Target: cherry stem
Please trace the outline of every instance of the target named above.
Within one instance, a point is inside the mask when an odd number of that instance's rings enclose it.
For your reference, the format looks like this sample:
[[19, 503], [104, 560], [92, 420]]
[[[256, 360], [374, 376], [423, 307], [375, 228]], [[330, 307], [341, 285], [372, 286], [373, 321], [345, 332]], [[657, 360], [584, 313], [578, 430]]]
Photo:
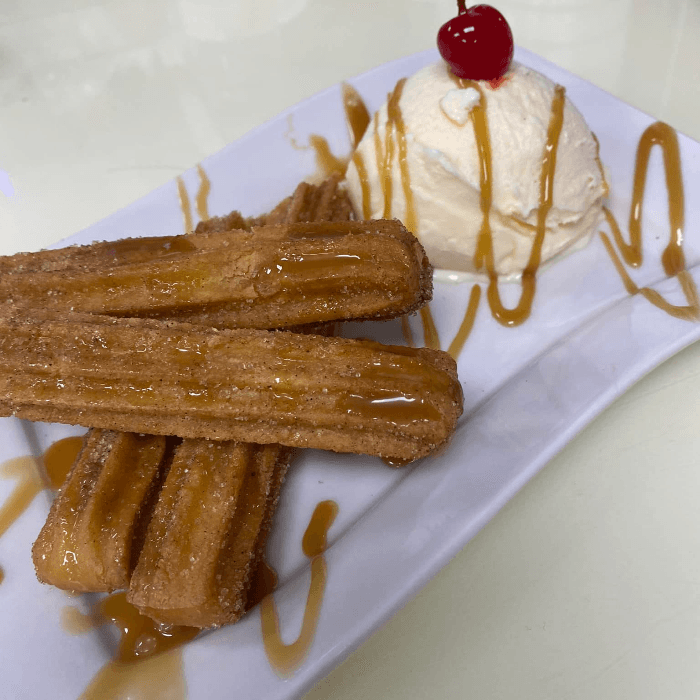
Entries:
[[465, 3], [466, 5], [466, 0], [457, 0], [458, 12], [458, 14], [461, 14], [466, 13], [466, 8]]

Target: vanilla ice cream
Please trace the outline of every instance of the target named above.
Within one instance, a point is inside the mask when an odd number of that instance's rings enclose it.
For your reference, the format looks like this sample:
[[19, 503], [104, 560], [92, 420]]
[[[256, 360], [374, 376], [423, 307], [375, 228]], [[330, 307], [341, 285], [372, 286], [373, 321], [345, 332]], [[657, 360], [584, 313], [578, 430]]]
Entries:
[[[413, 226], [407, 222], [407, 201], [401, 173], [401, 148], [392, 147], [390, 216], [402, 219], [421, 240], [435, 268], [475, 272], [473, 258], [482, 220], [480, 201], [480, 163], [469, 111], [482, 99], [474, 87], [461, 88], [450, 76], [444, 61], [425, 67], [406, 81], [398, 104], [405, 133], [405, 163], [414, 207]], [[481, 85], [488, 123], [492, 166], [492, 202], [490, 221], [493, 237], [495, 269], [500, 276], [517, 275], [525, 268], [535, 236], [543, 155], [556, 85], [545, 76], [514, 62], [501, 85], [495, 89], [482, 81]], [[598, 154], [597, 142], [578, 111], [567, 98], [557, 153], [552, 206], [547, 216], [542, 259], [543, 263], [593, 232], [603, 216], [602, 208], [607, 189]], [[386, 131], [388, 108], [386, 103], [372, 122], [356, 151], [365, 170], [365, 210], [375, 219], [387, 215], [379, 164], [386, 150]], [[363, 213], [363, 189], [355, 159], [348, 168], [347, 183], [355, 210]]]

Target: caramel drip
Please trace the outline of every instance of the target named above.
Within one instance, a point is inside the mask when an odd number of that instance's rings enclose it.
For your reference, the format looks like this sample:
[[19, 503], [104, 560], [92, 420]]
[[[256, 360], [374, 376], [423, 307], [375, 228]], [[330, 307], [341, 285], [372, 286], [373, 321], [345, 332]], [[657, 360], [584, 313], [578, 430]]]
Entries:
[[397, 425], [411, 425], [420, 421], [439, 421], [441, 417], [440, 412], [423, 398], [420, 392], [402, 392], [376, 389], [371, 391], [350, 394], [338, 400], [337, 407], [348, 414], [362, 417], [371, 420], [382, 420]]
[[415, 344], [412, 331], [407, 316], [401, 316], [401, 327], [403, 336], [406, 343], [409, 347], [414, 347]]
[[357, 150], [352, 157], [352, 161], [355, 165], [360, 183], [362, 196], [362, 215], [364, 220], [369, 220], [371, 217], [371, 194], [370, 183], [364, 159]]
[[677, 275], [682, 290], [689, 303], [685, 305], [673, 305], [655, 290], [647, 287], [639, 288], [628, 274], [613, 245], [609, 238], [604, 232], [600, 232], [600, 236], [613, 263], [624, 284], [626, 291], [631, 295], [639, 293], [655, 306], [672, 316], [684, 320], [700, 320], [700, 301], [694, 280], [686, 270], [681, 270]]
[[[387, 202], [391, 200], [387, 196], [387, 184], [390, 189], [390, 180], [387, 176], [385, 163], [386, 159], [385, 147], [385, 143], [388, 143], [388, 135], [383, 143], [379, 131], [379, 110], [374, 115], [373, 121], [374, 139], [375, 155], [377, 171], [382, 194], [384, 203], [384, 209], [386, 212]], [[390, 125], [387, 122], [387, 131]]]
[[425, 346], [437, 350], [441, 349], [440, 340], [432, 314], [428, 305], [426, 305], [420, 309], [420, 313], [423, 324], [424, 332], [424, 342]]
[[[7, 500], [0, 506], [0, 538], [29, 506], [38, 493], [48, 487], [55, 489], [59, 488], [75, 460], [82, 444], [82, 437], [70, 437], [58, 441], [49, 447], [39, 461], [31, 457], [20, 457], [9, 461], [0, 466], [0, 478], [11, 478], [17, 480], [17, 484]], [[4, 578], [4, 573], [0, 567], [0, 584]]]
[[685, 266], [683, 247], [684, 207], [684, 190], [681, 171], [679, 146], [675, 131], [665, 123], [657, 122], [646, 129], [639, 142], [636, 156], [632, 202], [629, 220], [630, 244], [625, 242], [611, 213], [607, 209], [605, 212], [616, 242], [623, 258], [629, 266], [638, 267], [643, 261], [641, 220], [642, 220], [648, 165], [652, 147], [657, 144], [662, 150], [668, 199], [669, 231], [669, 242], [662, 256], [662, 264], [667, 275], [672, 276], [678, 274]]
[[273, 261], [272, 265], [263, 269], [263, 274], [269, 277], [279, 277], [283, 282], [293, 280], [297, 276], [305, 277], [317, 275], [319, 279], [314, 282], [314, 287], [316, 282], [323, 283], [324, 279], [335, 272], [345, 272], [349, 265], [371, 261], [371, 256], [359, 254], [343, 254], [323, 252], [305, 253], [301, 255], [281, 255]]
[[263, 641], [270, 665], [282, 677], [289, 676], [300, 666], [309, 650], [314, 637], [325, 590], [327, 574], [324, 553], [327, 546], [327, 534], [338, 512], [338, 505], [332, 501], [323, 501], [316, 506], [302, 541], [302, 547], [305, 555], [310, 558], [311, 580], [300, 634], [292, 644], [285, 644], [281, 639], [279, 619], [273, 595], [269, 595], [262, 600], [260, 608]]
[[481, 287], [475, 284], [472, 288], [469, 300], [463, 320], [455, 337], [449, 347], [448, 352], [455, 360], [457, 360], [473, 328], [481, 296]]
[[564, 118], [565, 90], [560, 84], [555, 87], [549, 126], [543, 156], [540, 181], [540, 194], [537, 221], [537, 229], [527, 264], [523, 272], [521, 281], [522, 289], [519, 303], [512, 309], [505, 308], [501, 301], [494, 259], [492, 231], [490, 225], [490, 214], [492, 203], [492, 170], [490, 140], [483, 92], [478, 83], [471, 81], [459, 81], [464, 88], [467, 83], [479, 91], [481, 100], [470, 112], [475, 134], [480, 167], [480, 180], [482, 225], [477, 242], [474, 263], [477, 270], [485, 266], [489, 279], [487, 295], [492, 314], [499, 323], [506, 326], [518, 326], [529, 317], [536, 290], [536, 275], [541, 259], [541, 252], [545, 236], [546, 217], [552, 205], [557, 149]]
[[341, 86], [342, 91], [343, 103], [347, 123], [352, 139], [352, 147], [355, 149], [364, 135], [371, 119], [369, 112], [363, 100], [355, 88], [347, 83], [343, 82]]
[[335, 156], [332, 152], [326, 138], [316, 134], [312, 134], [309, 138], [310, 147], [314, 150], [315, 154], [317, 167], [323, 178], [326, 178], [335, 175], [344, 176], [349, 159]]
[[136, 663], [122, 663], [115, 661], [105, 664], [81, 695], [79, 700], [154, 700], [185, 700], [187, 696], [182, 660], [182, 648], [173, 648], [165, 652]]
[[200, 185], [195, 200], [196, 210], [200, 220], [205, 221], [209, 219], [208, 206], [208, 199], [211, 188], [211, 183], [208, 176], [200, 164], [198, 164], [197, 169], [200, 180]]
[[121, 592], [103, 598], [94, 608], [91, 614], [85, 614], [73, 606], [64, 607], [61, 616], [61, 625], [70, 634], [82, 634], [104, 624], [113, 623], [119, 630], [121, 637], [117, 656], [100, 669], [81, 696], [81, 700], [120, 700], [125, 697], [134, 700], [174, 700], [186, 697], [184, 676], [182, 666], [182, 645], [191, 640], [201, 631], [197, 628], [172, 626], [158, 623], [144, 616], [126, 600], [126, 592]]
[[[29, 506], [35, 497], [44, 487], [36, 460], [31, 457], [19, 457], [4, 463], [0, 468], [0, 478], [16, 479], [17, 483], [10, 495], [0, 508], [0, 538]], [[0, 583], [4, 578], [4, 573], [0, 567]]]
[[[350, 84], [342, 83], [343, 103], [347, 125], [350, 132], [352, 143], [352, 150], [355, 150], [359, 142], [362, 138], [370, 121], [370, 116], [368, 110], [358, 92]], [[325, 179], [334, 175], [344, 176], [351, 157], [340, 157], [333, 154], [326, 138], [317, 134], [312, 134], [309, 138], [309, 147], [314, 149], [318, 173]], [[358, 174], [364, 164], [358, 165]], [[364, 169], [364, 179], [367, 180], [366, 169]], [[293, 140], [294, 147], [299, 148]]]
[[[401, 176], [402, 187], [406, 204], [406, 209], [403, 221], [406, 228], [412, 232], [416, 232], [416, 218], [413, 192], [411, 188], [410, 175], [407, 158], [406, 132], [400, 105], [400, 99], [406, 81], [404, 77], [397, 84], [387, 106], [388, 119], [393, 125], [398, 147], [398, 159]], [[389, 130], [387, 124], [387, 139], [389, 136]], [[390, 169], [391, 173], [391, 164], [389, 164]]]
[[188, 193], [184, 181], [181, 176], [177, 176], [177, 184], [180, 206], [183, 218], [184, 228], [184, 232], [187, 234], [193, 232], [193, 222], [190, 202]]
[[62, 486], [69, 472], [76, 460], [83, 446], [83, 436], [72, 436], [57, 441], [47, 448], [42, 458], [42, 465], [50, 488], [57, 490]]
[[605, 215], [615, 241], [625, 262], [632, 267], [639, 267], [643, 261], [642, 220], [648, 165], [652, 147], [657, 144], [662, 150], [668, 199], [669, 241], [662, 254], [661, 260], [665, 273], [670, 277], [677, 276], [688, 305], [674, 305], [667, 301], [656, 291], [647, 287], [639, 288], [627, 273], [608, 236], [601, 231], [601, 238], [629, 294], [640, 293], [651, 303], [672, 316], [686, 320], [700, 320], [700, 302], [694, 280], [685, 268], [685, 258], [683, 249], [684, 205], [684, 191], [677, 134], [670, 126], [658, 121], [647, 128], [640, 139], [636, 155], [632, 201], [629, 220], [630, 242], [626, 243], [613, 213], [604, 207]]
[[65, 606], [61, 611], [61, 628], [71, 635], [81, 635], [90, 631], [99, 625], [99, 621], [91, 615], [84, 613], [74, 606]]
[[[384, 204], [382, 218], [387, 219], [392, 217], [393, 179], [393, 163], [395, 151], [397, 152], [403, 192], [406, 203], [406, 210], [403, 223], [411, 231], [415, 231], [417, 226], [413, 193], [411, 187], [410, 174], [408, 166], [405, 126], [400, 106], [400, 100], [407, 78], [402, 78], [396, 84], [395, 89], [388, 95], [387, 104], [387, 116], [383, 144], [378, 128], [378, 111], [375, 115], [374, 133], [374, 141], [377, 166]], [[363, 212], [365, 196], [363, 188]]]
[[118, 653], [115, 660], [124, 663], [134, 662], [140, 659], [162, 653], [174, 647], [179, 646], [194, 638], [199, 632], [199, 628], [163, 625], [141, 614], [136, 607], [127, 601], [125, 591], [105, 597], [97, 604], [95, 614], [103, 624], [110, 622], [116, 626], [121, 635]]

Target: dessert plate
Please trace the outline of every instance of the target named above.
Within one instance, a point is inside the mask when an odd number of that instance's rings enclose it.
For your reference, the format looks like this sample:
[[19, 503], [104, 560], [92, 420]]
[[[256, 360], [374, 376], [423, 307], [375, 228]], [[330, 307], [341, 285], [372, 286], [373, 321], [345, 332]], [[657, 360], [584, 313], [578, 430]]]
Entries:
[[[184, 671], [189, 698], [263, 698], [270, 700], [298, 697], [381, 625], [446, 564], [559, 449], [637, 379], [700, 336], [700, 324], [672, 318], [639, 295], [629, 297], [599, 237], [595, 236], [589, 245], [540, 271], [537, 300], [527, 323], [507, 329], [492, 319], [483, 298], [472, 331], [459, 357], [459, 371], [465, 395], [465, 414], [451, 443], [440, 455], [404, 469], [391, 469], [371, 458], [307, 451], [295, 461], [285, 485], [267, 555], [281, 579], [276, 595], [284, 642], [295, 640], [301, 625], [310, 576], [300, 541], [317, 502], [331, 498], [339, 504], [339, 514], [329, 533], [327, 587], [313, 643], [304, 662], [290, 678], [280, 679], [269, 664], [263, 645], [257, 608], [236, 625], [200, 636], [183, 650]], [[114, 652], [115, 638], [106, 629], [69, 636], [61, 625], [62, 608], [88, 606], [90, 601], [72, 598], [36, 582], [29, 551], [48, 510], [48, 496], [39, 496], [0, 542], [0, 562], [7, 574], [0, 588], [0, 630], [4, 651], [4, 689], [17, 697], [76, 698]], [[315, 171], [314, 152], [297, 148], [313, 133], [326, 137], [336, 155], [350, 150], [339, 85], [290, 109], [201, 163], [212, 183], [209, 212], [220, 215], [235, 208], [250, 216], [267, 210]], [[635, 153], [639, 137], [653, 120], [601, 90], [521, 49], [515, 58], [561, 83], [598, 137], [612, 192], [609, 205], [620, 222], [628, 220]], [[137, 235], [169, 235], [183, 230], [177, 183], [172, 182], [68, 240], [75, 243]], [[645, 265], [632, 273], [637, 284], [653, 287], [673, 303], [685, 304], [677, 279], [667, 279], [659, 260], [668, 235], [667, 195], [660, 153], [652, 154], [644, 208]], [[0, 463], [23, 455], [38, 455], [56, 439], [82, 430], [3, 419]], [[396, 80], [439, 58], [436, 51], [427, 51], [380, 67], [351, 81], [372, 111], [379, 107]], [[443, 349], [448, 347], [462, 320], [473, 284], [437, 284], [431, 308]], [[686, 267], [700, 284], [700, 200], [686, 200]], [[700, 145], [679, 134], [685, 191], [700, 189]], [[364, 324], [361, 334], [403, 343], [400, 323]], [[201, 181], [195, 168], [182, 176], [192, 201]], [[517, 301], [518, 285], [502, 285], [506, 305]], [[10, 496], [14, 483], [1, 480], [0, 503]], [[420, 317], [411, 320], [414, 337], [423, 338]]]

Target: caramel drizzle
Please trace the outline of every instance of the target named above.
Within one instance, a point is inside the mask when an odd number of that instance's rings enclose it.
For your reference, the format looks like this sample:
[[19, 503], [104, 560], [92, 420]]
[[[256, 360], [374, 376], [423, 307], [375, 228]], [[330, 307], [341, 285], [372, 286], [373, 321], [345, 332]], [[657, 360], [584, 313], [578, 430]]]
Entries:
[[[48, 448], [41, 459], [37, 460], [32, 457], [21, 457], [9, 461], [0, 466], [0, 477], [17, 479], [17, 484], [9, 497], [0, 508], [0, 538], [25, 511], [40, 492], [46, 488], [57, 489], [62, 484], [82, 445], [82, 437], [70, 437], [58, 441]], [[0, 584], [4, 578], [4, 573], [0, 567]]]
[[490, 215], [492, 204], [492, 170], [490, 140], [483, 90], [477, 82], [457, 79], [460, 87], [474, 87], [480, 93], [480, 102], [471, 109], [470, 116], [474, 130], [480, 167], [480, 186], [482, 218], [482, 225], [477, 241], [474, 263], [477, 270], [485, 267], [489, 280], [487, 296], [493, 317], [501, 324], [507, 326], [516, 326], [521, 324], [529, 317], [536, 292], [536, 274], [541, 261], [541, 253], [546, 231], [546, 219], [552, 205], [557, 150], [564, 117], [565, 89], [558, 84], [555, 88], [542, 162], [536, 232], [528, 261], [521, 278], [521, 296], [517, 305], [511, 309], [504, 307], [501, 301], [494, 259], [492, 231], [490, 225]]
[[81, 700], [116, 700], [123, 697], [136, 698], [161, 698], [185, 697], [185, 683], [182, 669], [181, 646], [196, 636], [201, 630], [194, 628], [160, 624], [141, 614], [138, 609], [127, 601], [125, 591], [105, 597], [97, 603], [90, 615], [84, 615], [74, 608], [64, 609], [61, 620], [65, 630], [73, 634], [79, 634], [112, 622], [120, 632], [120, 643], [116, 657], [101, 668], [81, 696]]
[[362, 196], [362, 215], [364, 220], [369, 220], [371, 217], [371, 191], [369, 177], [364, 159], [359, 151], [355, 151], [351, 159], [355, 166], [357, 171], [360, 183]]
[[315, 154], [317, 168], [324, 178], [334, 175], [344, 176], [349, 159], [335, 156], [332, 152], [330, 147], [326, 138], [316, 134], [312, 134], [309, 138], [309, 145], [314, 150]]
[[[363, 136], [371, 120], [368, 110], [358, 92], [349, 84], [343, 83], [341, 87], [346, 123], [350, 133], [352, 145], [354, 151]], [[309, 147], [314, 150], [317, 168], [320, 174], [326, 178], [333, 175], [344, 176], [351, 156], [339, 157], [333, 154], [326, 138], [313, 133], [309, 138]], [[364, 173], [364, 180], [368, 183], [366, 171], [359, 155], [351, 157], [355, 162], [362, 182], [362, 170]], [[302, 146], [296, 146], [292, 139], [295, 148], [306, 148]], [[366, 220], [371, 217], [365, 216]]]
[[[211, 189], [211, 182], [206, 172], [199, 163], [196, 167], [199, 177], [200, 183], [195, 198], [195, 208], [199, 218], [202, 221], [209, 219], [208, 200]], [[189, 195], [181, 175], [176, 178], [180, 208], [183, 218], [184, 234], [192, 233], [194, 229], [192, 210]]]
[[[392, 215], [393, 181], [393, 166], [394, 154], [398, 153], [398, 161], [401, 177], [401, 183], [406, 204], [406, 210], [403, 222], [407, 229], [413, 232], [417, 229], [417, 223], [413, 193], [411, 188], [410, 175], [407, 157], [406, 132], [400, 105], [401, 96], [407, 79], [402, 77], [396, 84], [393, 91], [388, 95], [387, 104], [387, 116], [383, 143], [379, 131], [378, 112], [375, 113], [374, 130], [374, 141], [376, 161], [378, 170], [384, 205], [382, 218], [389, 219]], [[366, 188], [362, 186], [363, 198], [363, 212], [369, 209], [369, 183]]]
[[456, 360], [460, 354], [473, 328], [476, 317], [481, 296], [481, 287], [475, 283], [472, 288], [464, 317], [458, 331], [448, 349], [448, 353]]
[[285, 644], [282, 640], [280, 632], [279, 618], [273, 595], [266, 596], [261, 602], [260, 609], [262, 636], [269, 663], [278, 675], [285, 677], [289, 676], [300, 666], [307, 654], [314, 638], [324, 594], [327, 575], [325, 559], [323, 555], [327, 547], [327, 534], [338, 512], [338, 505], [332, 501], [322, 501], [316, 507], [303, 538], [302, 547], [305, 555], [310, 558], [311, 580], [301, 630], [296, 640], [290, 644]]
[[604, 213], [623, 260], [631, 267], [639, 267], [643, 262], [642, 219], [648, 164], [653, 146], [658, 145], [662, 150], [668, 199], [669, 241], [662, 254], [661, 260], [665, 273], [670, 277], [677, 277], [688, 305], [673, 305], [656, 291], [647, 287], [639, 288], [630, 277], [609, 238], [604, 232], [599, 232], [605, 247], [630, 296], [639, 293], [655, 306], [674, 317], [686, 320], [700, 320], [700, 301], [694, 280], [686, 268], [683, 248], [684, 208], [684, 191], [677, 134], [670, 126], [658, 121], [647, 128], [640, 139], [636, 156], [632, 201], [629, 220], [630, 242], [626, 242], [612, 213], [606, 208]]
[[177, 182], [178, 194], [180, 206], [183, 218], [184, 230], [185, 234], [190, 234], [193, 230], [193, 222], [190, 202], [189, 197], [183, 178], [179, 175], [176, 180]]
[[352, 148], [355, 149], [364, 135], [371, 119], [369, 112], [360, 95], [354, 87], [347, 83], [343, 82], [341, 86], [346, 122], [352, 138]]
[[[33, 457], [21, 457], [9, 461], [2, 465], [0, 472], [0, 477], [17, 479], [17, 484], [0, 509], [0, 538], [29, 506], [37, 495], [44, 487], [36, 462]], [[4, 579], [4, 572], [0, 567], [0, 584]]]
[[208, 204], [208, 199], [211, 188], [211, 182], [208, 177], [208, 176], [200, 164], [197, 164], [197, 169], [200, 180], [200, 185], [197, 192], [195, 201], [196, 205], [196, 210], [201, 221], [205, 221], [209, 219]]
[[419, 309], [424, 331], [424, 343], [426, 347], [439, 350], [441, 347], [439, 336], [429, 305], [427, 305]]

